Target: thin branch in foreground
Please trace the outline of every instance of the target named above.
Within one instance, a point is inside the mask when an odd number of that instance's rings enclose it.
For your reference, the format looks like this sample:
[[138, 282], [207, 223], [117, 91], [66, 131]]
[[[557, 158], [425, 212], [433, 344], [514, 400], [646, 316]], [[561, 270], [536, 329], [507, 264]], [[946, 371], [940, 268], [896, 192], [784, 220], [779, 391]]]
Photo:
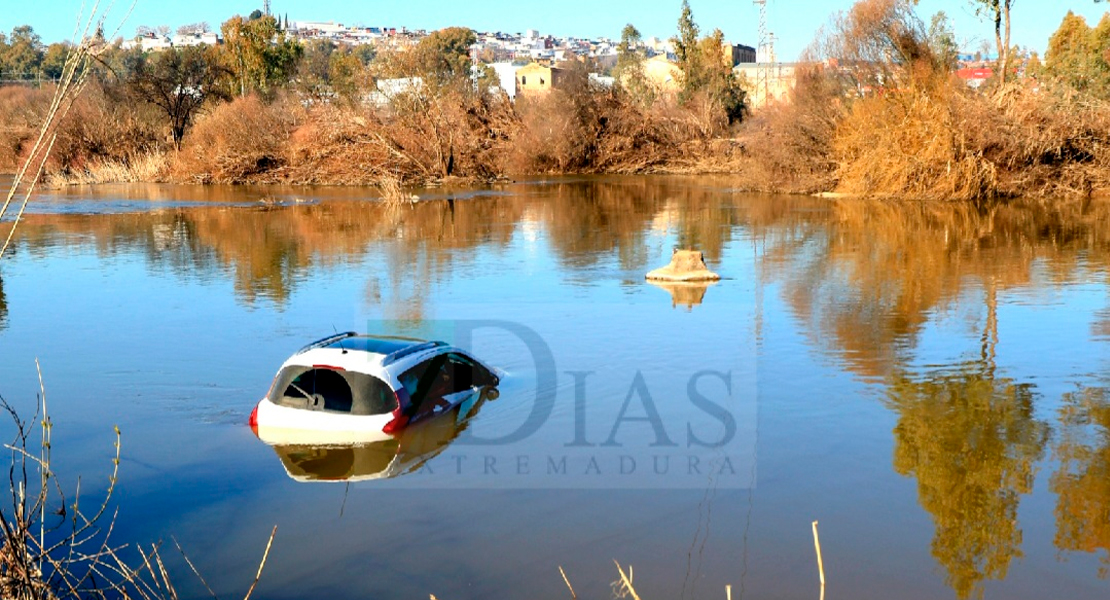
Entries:
[[634, 600], [641, 600], [634, 588], [632, 583], [633, 575], [633, 570], [630, 564], [627, 576], [622, 568], [616, 560], [614, 560], [621, 578], [623, 588], [629, 593], [630, 593]]
[[256, 586], [260, 579], [269, 553], [277, 531], [277, 527], [275, 524], [268, 541], [255, 578], [247, 592], [243, 600], [249, 600]]
[[559, 566], [559, 571], [571, 594], [573, 600], [577, 600], [577, 596], [574, 589], [569, 581], [569, 580], [562, 567], [563, 566]]

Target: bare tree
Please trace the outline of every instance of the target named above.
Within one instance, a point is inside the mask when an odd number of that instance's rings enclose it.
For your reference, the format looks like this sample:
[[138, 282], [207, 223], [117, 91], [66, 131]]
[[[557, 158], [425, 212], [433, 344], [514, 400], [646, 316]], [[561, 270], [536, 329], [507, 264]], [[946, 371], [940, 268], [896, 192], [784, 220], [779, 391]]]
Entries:
[[180, 35], [185, 35], [199, 33], [207, 33], [211, 31], [211, 29], [208, 23], [204, 21], [200, 22], [183, 25], [177, 28], [176, 33]]
[[969, 0], [975, 7], [977, 14], [988, 17], [992, 22], [994, 26], [996, 47], [998, 54], [997, 62], [1000, 79], [1005, 84], [1009, 68], [1011, 49], [1010, 36], [1011, 24], [1011, 10], [1014, 0]]
[[178, 149], [185, 132], [205, 103], [213, 98], [223, 96], [218, 81], [229, 73], [219, 62], [214, 54], [215, 50], [204, 46], [191, 46], [181, 49], [170, 49], [151, 55], [145, 55], [139, 58], [129, 82], [132, 91], [137, 97], [162, 109], [169, 118], [174, 143]]

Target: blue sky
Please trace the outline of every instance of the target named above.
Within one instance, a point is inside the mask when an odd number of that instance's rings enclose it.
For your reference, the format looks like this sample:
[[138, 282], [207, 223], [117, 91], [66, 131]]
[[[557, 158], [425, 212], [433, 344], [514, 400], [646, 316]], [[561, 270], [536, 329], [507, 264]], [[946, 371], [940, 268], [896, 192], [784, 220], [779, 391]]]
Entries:
[[[631, 22], [646, 36], [669, 37], [675, 32], [680, 0], [561, 0], [557, 2], [523, 2], [519, 0], [483, 0], [479, 2], [460, 2], [456, 0], [377, 0], [358, 2], [347, 0], [272, 0], [273, 11], [295, 20], [337, 21], [343, 23], [433, 29], [460, 24], [480, 30], [522, 31], [531, 28], [556, 35], [618, 37], [623, 24]], [[769, 23], [777, 38], [776, 49], [780, 60], [794, 59], [833, 13], [849, 8], [851, 0], [768, 0]], [[192, 0], [184, 3], [161, 0], [139, 0], [121, 32], [130, 37], [137, 25], [177, 25], [206, 20], [214, 27], [234, 14], [245, 14], [261, 6], [261, 0]], [[1108, 7], [1089, 0], [1030, 0], [1014, 3], [1013, 42], [1043, 53], [1047, 40], [1069, 9], [1085, 16], [1093, 26]], [[33, 1], [3, 0], [4, 7], [0, 14], [0, 30], [7, 32], [17, 25], [29, 23], [49, 42], [70, 38], [77, 13], [83, 3], [79, 0], [47, 0]], [[756, 45], [758, 10], [747, 0], [690, 0], [695, 19], [704, 31], [719, 27], [730, 41]], [[942, 9], [955, 21], [957, 36], [964, 49], [974, 51], [993, 35], [989, 24], [976, 18], [968, 0], [920, 0], [919, 11], [924, 19]], [[117, 23], [125, 11], [129, 0], [117, 0], [109, 23]]]

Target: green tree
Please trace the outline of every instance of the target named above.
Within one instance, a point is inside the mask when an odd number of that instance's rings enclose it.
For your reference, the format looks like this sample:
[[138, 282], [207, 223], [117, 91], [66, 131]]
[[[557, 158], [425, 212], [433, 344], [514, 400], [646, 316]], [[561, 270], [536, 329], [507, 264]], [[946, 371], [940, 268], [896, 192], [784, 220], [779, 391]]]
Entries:
[[369, 85], [368, 70], [357, 54], [347, 46], [339, 51], [333, 52], [330, 56], [328, 66], [328, 81], [333, 91], [340, 96], [352, 101], [356, 101], [361, 90]]
[[701, 62], [700, 71], [702, 79], [701, 90], [714, 100], [719, 103], [730, 123], [740, 121], [746, 108], [746, 96], [739, 80], [733, 71], [731, 53], [726, 55], [725, 51], [727, 46], [721, 29], [716, 29], [700, 41], [699, 57]]
[[53, 79], [57, 79], [61, 77], [64, 65], [72, 50], [71, 44], [63, 42], [51, 44], [46, 49], [42, 63], [42, 71], [44, 76]]
[[1044, 66], [1039, 56], [1036, 52], [1032, 52], [1026, 64], [1026, 69], [1025, 67], [1026, 76], [1036, 79], [1040, 79], [1044, 73]]
[[645, 77], [643, 70], [644, 53], [639, 47], [641, 40], [641, 34], [630, 22], [622, 29], [620, 42], [618, 46], [618, 58], [612, 74], [622, 89], [643, 106], [648, 106], [654, 102], [656, 93]]
[[687, 94], [702, 85], [701, 60], [699, 42], [699, 28], [693, 19], [693, 15], [688, 0], [683, 0], [678, 25], [678, 35], [672, 39], [679, 66], [684, 74], [684, 90]]
[[1103, 15], [1098, 24], [1092, 31], [1090, 44], [1093, 55], [1092, 61], [1094, 66], [1093, 80], [1095, 93], [1104, 98], [1110, 97], [1110, 12]]
[[43, 59], [44, 51], [40, 36], [36, 34], [30, 25], [17, 26], [12, 31], [3, 58], [4, 70], [23, 77], [32, 78], [39, 73]]
[[1096, 57], [1093, 45], [1094, 34], [1084, 18], [1069, 11], [1056, 31], [1050, 38], [1047, 52], [1045, 56], [1045, 70], [1047, 74], [1081, 91], [1088, 91], [1093, 87], [1096, 77]]
[[426, 84], [435, 88], [469, 86], [473, 62], [470, 55], [470, 47], [477, 42], [477, 36], [471, 29], [462, 27], [450, 27], [433, 32], [421, 40], [413, 50], [414, 67], [416, 71], [424, 80]]
[[241, 96], [251, 90], [267, 93], [275, 86], [286, 82], [292, 76], [303, 53], [303, 47], [294, 40], [288, 39], [284, 32], [280, 30], [274, 17], [265, 15], [255, 19], [246, 20], [237, 15], [222, 24], [221, 29], [224, 40], [223, 51], [227, 58], [227, 65], [235, 75]]
[[298, 87], [305, 93], [318, 96], [326, 93], [329, 83], [329, 67], [331, 57], [336, 50], [335, 44], [329, 40], [310, 40], [302, 44], [303, 53], [297, 69], [297, 77]]
[[377, 54], [375, 46], [371, 44], [358, 44], [354, 49], [352, 53], [357, 57], [364, 66], [369, 66], [371, 62], [373, 62]]
[[699, 28], [695, 22], [688, 1], [684, 0], [678, 23], [678, 34], [672, 39], [679, 66], [683, 73], [683, 86], [679, 98], [683, 103], [700, 94], [707, 95], [710, 101], [719, 105], [730, 123], [740, 120], [745, 110], [746, 96], [740, 81], [732, 71], [731, 56], [726, 56], [723, 33], [717, 28], [709, 35], [699, 39]]
[[195, 116], [207, 102], [222, 95], [217, 83], [226, 73], [226, 69], [220, 65], [215, 49], [204, 46], [190, 46], [182, 49], [169, 49], [154, 53], [141, 55], [133, 70], [129, 85], [135, 96], [160, 108], [168, 117], [175, 146], [179, 148], [184, 134]]
[[939, 11], [932, 16], [927, 34], [927, 41], [937, 63], [949, 70], [954, 70], [958, 62], [958, 47], [950, 20], [944, 11]]
[[633, 24], [629, 23], [622, 29], [621, 36], [621, 40], [617, 48], [618, 53], [617, 72], [621, 70], [622, 66], [637, 65], [643, 60], [643, 53], [639, 47], [642, 37], [638, 29]]

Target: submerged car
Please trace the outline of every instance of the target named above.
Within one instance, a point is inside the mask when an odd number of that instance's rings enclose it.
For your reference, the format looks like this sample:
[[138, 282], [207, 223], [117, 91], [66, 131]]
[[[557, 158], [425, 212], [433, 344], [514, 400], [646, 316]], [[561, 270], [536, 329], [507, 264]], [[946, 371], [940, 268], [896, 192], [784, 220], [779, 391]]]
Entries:
[[497, 394], [495, 388], [486, 388], [472, 404], [465, 402], [452, 411], [413, 425], [379, 441], [352, 443], [345, 433], [327, 434], [317, 431], [314, 443], [303, 443], [303, 436], [289, 430], [262, 429], [258, 436], [273, 449], [290, 478], [301, 483], [322, 482], [359, 482], [400, 477], [417, 471], [444, 451], [477, 416], [486, 400], [493, 399]]
[[326, 337], [306, 346], [285, 361], [268, 392], [251, 413], [250, 424], [262, 439], [278, 431], [285, 440], [313, 443], [316, 437], [327, 439], [342, 431], [350, 441], [373, 441], [386, 438], [408, 425], [476, 400], [500, 382], [499, 375], [466, 352], [443, 342], [401, 337], [361, 335], [353, 331]]

